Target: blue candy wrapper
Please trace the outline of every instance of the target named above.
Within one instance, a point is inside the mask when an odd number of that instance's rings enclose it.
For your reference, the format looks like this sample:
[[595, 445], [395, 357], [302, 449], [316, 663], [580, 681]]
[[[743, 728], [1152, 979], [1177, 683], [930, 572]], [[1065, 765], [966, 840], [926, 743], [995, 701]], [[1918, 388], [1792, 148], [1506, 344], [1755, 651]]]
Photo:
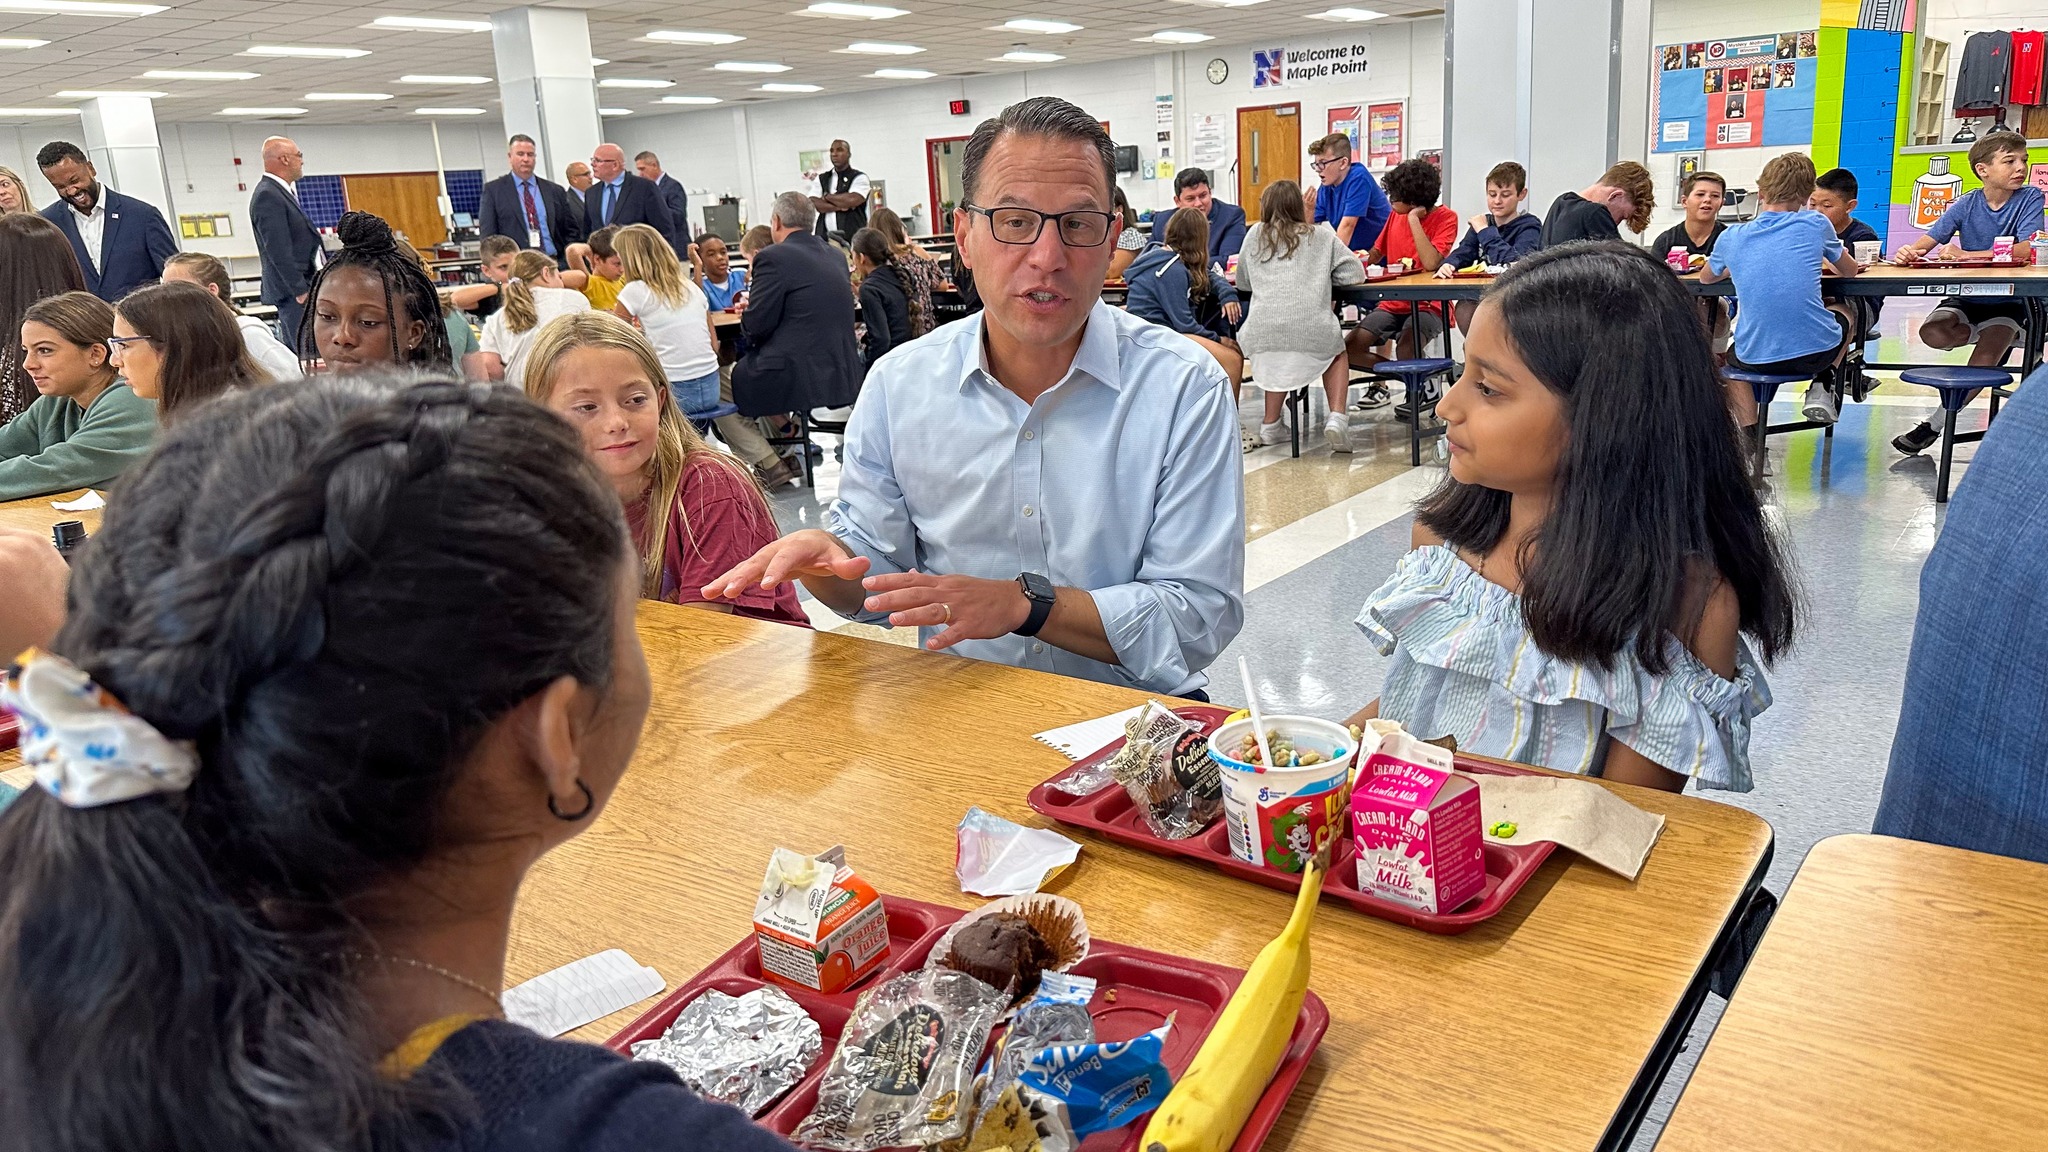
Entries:
[[1045, 1152], [1076, 1146], [1089, 1135], [1122, 1127], [1157, 1108], [1173, 1085], [1163, 1061], [1164, 1044], [1173, 1020], [1128, 1042], [1100, 1042], [1048, 1047], [1034, 1054], [1018, 1079], [1033, 1116], [1040, 1119]]

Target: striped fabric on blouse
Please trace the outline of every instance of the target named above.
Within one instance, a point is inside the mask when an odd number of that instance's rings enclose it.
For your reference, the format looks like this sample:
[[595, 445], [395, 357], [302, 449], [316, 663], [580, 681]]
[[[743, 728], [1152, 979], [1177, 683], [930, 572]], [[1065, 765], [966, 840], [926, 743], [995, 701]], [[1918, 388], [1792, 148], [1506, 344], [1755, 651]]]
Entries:
[[1355, 623], [1390, 661], [1381, 694], [1379, 715], [1425, 738], [1455, 735], [1460, 750], [1582, 774], [1600, 774], [1608, 735], [1670, 771], [1697, 779], [1700, 786], [1746, 792], [1753, 786], [1747, 752], [1751, 721], [1772, 703], [1764, 675], [1746, 641], [1738, 639], [1736, 680], [1723, 679], [1666, 633], [1668, 671], [1660, 676], [1646, 672], [1632, 647], [1617, 655], [1609, 671], [1554, 658], [1541, 651], [1526, 631], [1519, 596], [1484, 579], [1447, 546], [1426, 546], [1410, 552], [1365, 604]]

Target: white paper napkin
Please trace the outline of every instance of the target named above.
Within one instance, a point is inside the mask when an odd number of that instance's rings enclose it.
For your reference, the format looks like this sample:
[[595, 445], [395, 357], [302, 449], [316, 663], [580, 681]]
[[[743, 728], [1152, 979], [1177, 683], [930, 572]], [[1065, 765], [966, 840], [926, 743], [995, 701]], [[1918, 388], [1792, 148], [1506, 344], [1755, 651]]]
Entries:
[[1036, 734], [1035, 739], [1059, 751], [1070, 760], [1077, 760], [1096, 752], [1125, 735], [1124, 727], [1126, 720], [1137, 715], [1142, 709], [1142, 705], [1115, 714], [1050, 730]]
[[1665, 825], [1665, 817], [1643, 811], [1591, 780], [1540, 775], [1507, 775], [1473, 773], [1468, 776], [1480, 786], [1483, 825], [1490, 830], [1504, 820], [1516, 824], [1514, 836], [1486, 838], [1511, 845], [1550, 841], [1630, 880], [1635, 879]]
[[97, 490], [88, 490], [84, 496], [72, 501], [52, 501], [52, 508], [62, 511], [91, 511], [105, 508], [105, 500]]
[[534, 977], [505, 991], [500, 999], [508, 1020], [550, 1037], [559, 1036], [662, 991], [666, 983], [654, 969], [639, 964], [621, 949], [609, 949]]

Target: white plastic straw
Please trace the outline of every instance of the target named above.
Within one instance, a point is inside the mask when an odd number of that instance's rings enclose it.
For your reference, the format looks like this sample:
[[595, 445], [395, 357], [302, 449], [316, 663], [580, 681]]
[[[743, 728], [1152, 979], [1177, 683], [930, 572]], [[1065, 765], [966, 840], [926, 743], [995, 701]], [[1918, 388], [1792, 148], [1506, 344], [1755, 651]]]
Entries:
[[1262, 757], [1262, 770], [1270, 770], [1276, 767], [1268, 742], [1261, 710], [1253, 686], [1253, 681], [1249, 671], [1247, 658], [1240, 654], [1239, 665], [1242, 685], [1247, 699], [1256, 742]]

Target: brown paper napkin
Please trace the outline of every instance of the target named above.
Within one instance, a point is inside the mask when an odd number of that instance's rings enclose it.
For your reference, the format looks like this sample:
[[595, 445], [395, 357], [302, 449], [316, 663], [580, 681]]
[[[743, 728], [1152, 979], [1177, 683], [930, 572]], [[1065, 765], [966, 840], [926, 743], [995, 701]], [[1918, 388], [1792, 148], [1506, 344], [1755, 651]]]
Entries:
[[1634, 880], [1664, 826], [1665, 817], [1642, 811], [1591, 780], [1535, 775], [1499, 775], [1474, 773], [1468, 775], [1480, 787], [1483, 824], [1488, 830], [1505, 820], [1517, 825], [1513, 836], [1497, 837], [1487, 832], [1488, 841], [1517, 845], [1550, 841], [1628, 879]]

